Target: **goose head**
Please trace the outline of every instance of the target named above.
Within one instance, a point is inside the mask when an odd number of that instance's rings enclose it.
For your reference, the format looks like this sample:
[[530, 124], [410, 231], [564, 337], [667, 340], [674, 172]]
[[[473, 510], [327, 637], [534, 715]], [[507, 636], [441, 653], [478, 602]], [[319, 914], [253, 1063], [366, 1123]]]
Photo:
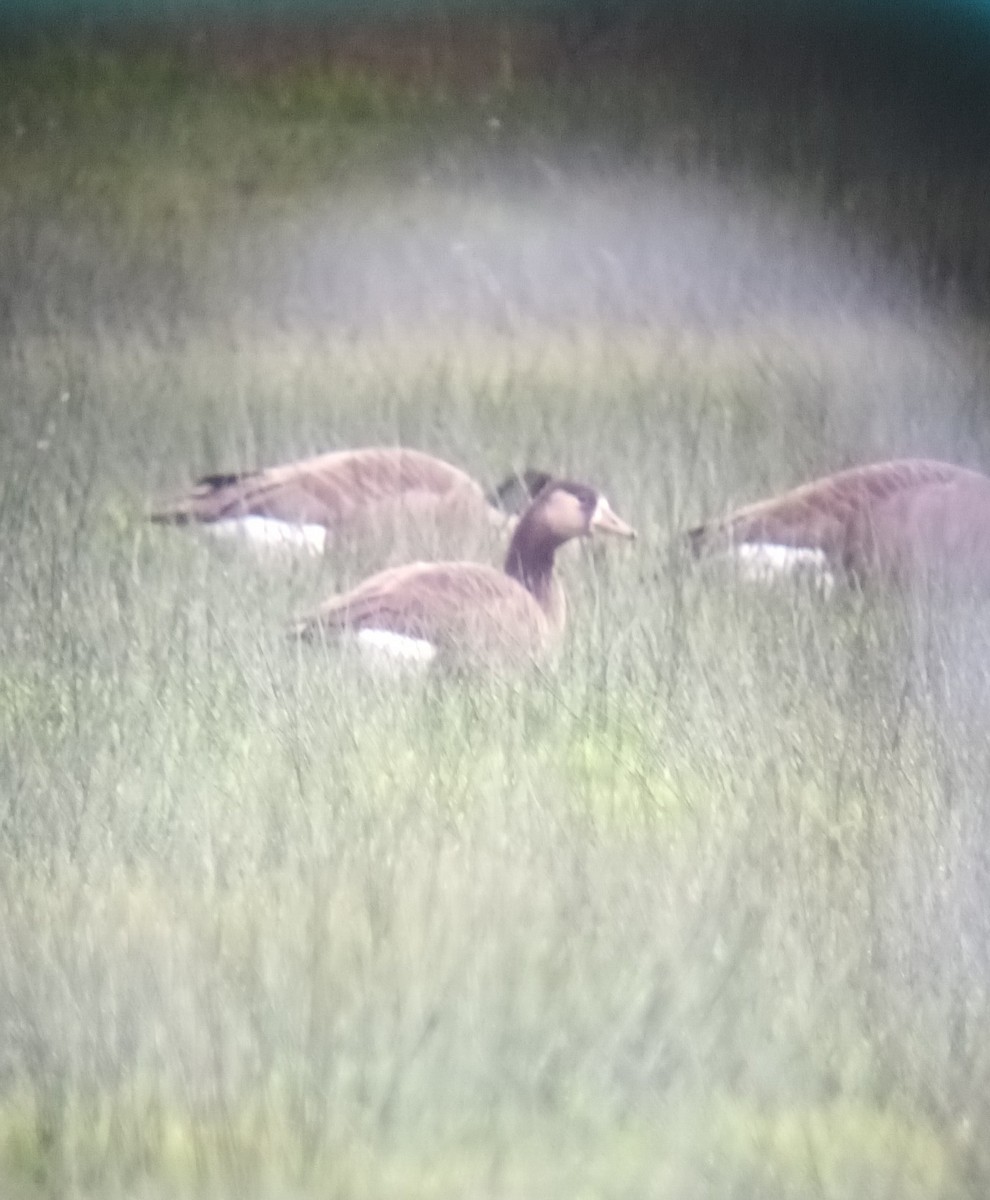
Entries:
[[615, 513], [605, 496], [589, 486], [565, 480], [548, 480], [544, 485], [521, 520], [538, 528], [543, 535], [541, 539], [558, 546], [574, 538], [587, 537], [599, 532], [630, 539], [637, 537], [635, 531]]
[[635, 531], [613, 512], [606, 498], [592, 487], [571, 481], [550, 479], [543, 487], [520, 518], [512, 536], [505, 562], [505, 572], [523, 584], [545, 609], [562, 608], [552, 579], [555, 554], [560, 547], [573, 539], [587, 537], [598, 531], [626, 538], [635, 538]]
[[549, 579], [556, 551], [566, 542], [601, 532], [625, 538], [635, 538], [635, 531], [614, 512], [605, 497], [592, 487], [572, 481], [550, 479], [542, 488], [519, 519], [511, 540], [506, 560], [506, 571], [531, 585], [538, 580]]
[[516, 517], [527, 508], [533, 498], [550, 482], [552, 477], [549, 472], [527, 466], [521, 471], [511, 473], [488, 494], [487, 499], [490, 505], [511, 517]]

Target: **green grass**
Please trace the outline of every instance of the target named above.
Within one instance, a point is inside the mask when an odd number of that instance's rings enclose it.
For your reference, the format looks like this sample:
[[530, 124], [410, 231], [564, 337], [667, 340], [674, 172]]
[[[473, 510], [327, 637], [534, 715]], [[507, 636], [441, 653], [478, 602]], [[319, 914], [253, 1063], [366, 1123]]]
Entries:
[[[802, 167], [807, 124], [793, 115], [793, 157], [766, 175], [758, 123], [747, 170], [721, 161], [739, 114], [702, 106], [676, 78], [602, 94], [592, 123], [587, 94], [519, 89], [500, 101], [501, 127], [490, 128], [491, 103], [313, 70], [257, 80], [201, 75], [173, 60], [47, 52], [4, 76], [2, 223], [5, 340], [0, 350], [0, 780], [0, 1190], [5, 1196], [674, 1197], [984, 1197], [988, 1184], [990, 922], [986, 915], [990, 618], [981, 598], [752, 591], [682, 560], [675, 534], [701, 516], [820, 471], [885, 454], [926, 453], [987, 465], [985, 330], [932, 300], [912, 258], [895, 271], [859, 226], [835, 237], [837, 215]], [[347, 655], [285, 641], [286, 618], [404, 548], [369, 546], [322, 563], [264, 572], [242, 554], [144, 521], [149, 501], [205, 471], [272, 461], [318, 448], [395, 440], [437, 451], [492, 482], [509, 466], [548, 465], [599, 484], [642, 535], [636, 546], [590, 546], [561, 564], [572, 608], [568, 642], [556, 667], [522, 678], [369, 679]], [[890, 195], [893, 222], [930, 248], [904, 177]], [[946, 225], [967, 229], [972, 195], [962, 185], [942, 192]], [[611, 157], [598, 141], [609, 121], [636, 145]], [[442, 552], [499, 553], [482, 538]]]

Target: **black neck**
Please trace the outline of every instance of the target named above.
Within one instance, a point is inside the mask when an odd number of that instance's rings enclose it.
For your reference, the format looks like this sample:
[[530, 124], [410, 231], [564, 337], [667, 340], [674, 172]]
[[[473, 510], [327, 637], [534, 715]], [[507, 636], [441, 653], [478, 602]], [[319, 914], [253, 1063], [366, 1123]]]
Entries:
[[504, 567], [507, 574], [522, 584], [537, 600], [544, 607], [549, 603], [554, 562], [557, 540], [547, 536], [531, 518], [534, 514], [531, 509], [519, 522], [509, 545]]

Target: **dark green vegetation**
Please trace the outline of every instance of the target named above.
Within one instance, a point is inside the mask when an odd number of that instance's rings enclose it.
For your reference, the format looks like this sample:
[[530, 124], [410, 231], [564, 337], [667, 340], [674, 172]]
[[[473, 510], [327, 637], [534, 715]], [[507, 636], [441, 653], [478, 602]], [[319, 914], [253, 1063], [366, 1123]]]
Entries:
[[[217, 70], [171, 54], [48, 50], [5, 63], [0, 84], [0, 398], [0, 780], [0, 1190], [6, 1196], [673, 1197], [985, 1197], [990, 1183], [990, 937], [987, 809], [990, 615], [980, 598], [749, 591], [681, 561], [675, 531], [721, 506], [856, 460], [913, 452], [990, 465], [981, 269], [986, 257], [983, 169], [924, 107], [868, 105], [823, 73], [784, 70], [789, 86], [763, 89], [729, 62], [717, 86], [694, 64], [550, 83], [521, 74], [508, 44], [466, 89], [434, 63], [382, 77], [344, 64], [263, 67], [234, 49]], [[558, 670], [529, 679], [368, 681], [348, 657], [284, 642], [287, 615], [378, 562], [376, 551], [281, 573], [143, 520], [147, 500], [207, 469], [237, 468], [331, 446], [398, 440], [444, 454], [485, 480], [534, 460], [597, 483], [642, 533], [638, 546], [568, 559], [572, 629]]]

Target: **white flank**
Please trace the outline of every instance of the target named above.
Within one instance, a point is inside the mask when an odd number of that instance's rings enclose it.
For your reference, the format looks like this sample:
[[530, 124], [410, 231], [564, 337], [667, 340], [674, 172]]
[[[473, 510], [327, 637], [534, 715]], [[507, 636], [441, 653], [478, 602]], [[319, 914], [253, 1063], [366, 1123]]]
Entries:
[[370, 661], [377, 661], [382, 664], [424, 666], [432, 661], [437, 653], [437, 648], [430, 641], [379, 629], [361, 629], [356, 634], [357, 644]]
[[826, 555], [821, 549], [806, 547], [794, 547], [772, 543], [740, 543], [734, 548], [733, 555], [738, 567], [740, 577], [747, 582], [768, 583], [785, 576], [809, 578], [826, 595], [830, 594], [835, 585], [835, 578], [829, 569]]
[[223, 538], [239, 538], [259, 549], [298, 551], [319, 555], [324, 552], [326, 541], [326, 530], [322, 525], [308, 524], [294, 524], [256, 515], [205, 523], [202, 527], [211, 534]]

